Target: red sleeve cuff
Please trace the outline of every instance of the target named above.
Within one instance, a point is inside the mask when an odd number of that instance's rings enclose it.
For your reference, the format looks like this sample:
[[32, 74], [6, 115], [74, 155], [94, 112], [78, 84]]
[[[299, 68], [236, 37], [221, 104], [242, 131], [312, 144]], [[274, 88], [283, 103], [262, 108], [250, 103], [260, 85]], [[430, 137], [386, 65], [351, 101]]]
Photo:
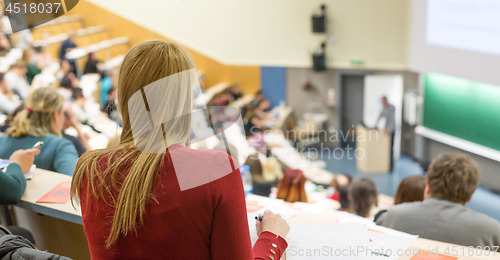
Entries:
[[254, 259], [277, 260], [281, 259], [282, 256], [286, 249], [288, 245], [285, 239], [272, 233], [268, 231], [263, 231], [260, 235], [253, 248]]

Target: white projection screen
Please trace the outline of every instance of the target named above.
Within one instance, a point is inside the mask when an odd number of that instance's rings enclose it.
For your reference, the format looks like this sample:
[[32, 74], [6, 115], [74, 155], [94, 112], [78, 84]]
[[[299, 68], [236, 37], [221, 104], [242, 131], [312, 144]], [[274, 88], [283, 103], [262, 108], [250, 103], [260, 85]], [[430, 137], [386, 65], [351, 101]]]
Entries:
[[412, 70], [423, 72], [436, 72], [500, 86], [500, 77], [498, 76], [500, 68], [500, 0], [412, 0], [412, 11], [410, 53], [410, 66]]

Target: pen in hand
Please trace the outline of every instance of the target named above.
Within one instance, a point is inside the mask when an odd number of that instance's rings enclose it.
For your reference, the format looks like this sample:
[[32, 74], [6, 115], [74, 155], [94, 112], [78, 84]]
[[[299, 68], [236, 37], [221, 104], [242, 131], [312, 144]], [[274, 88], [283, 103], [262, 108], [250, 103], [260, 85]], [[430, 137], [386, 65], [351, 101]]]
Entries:
[[262, 221], [263, 217], [262, 219], [262, 216], [255, 216], [256, 221], [257, 220]]

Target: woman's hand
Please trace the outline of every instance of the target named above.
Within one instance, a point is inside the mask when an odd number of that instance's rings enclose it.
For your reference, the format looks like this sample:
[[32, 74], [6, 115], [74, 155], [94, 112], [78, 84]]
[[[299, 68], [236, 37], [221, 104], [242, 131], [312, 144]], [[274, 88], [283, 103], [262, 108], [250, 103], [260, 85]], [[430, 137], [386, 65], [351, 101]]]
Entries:
[[262, 221], [257, 220], [256, 226], [257, 232], [258, 236], [259, 235], [264, 231], [268, 231], [276, 235], [278, 235], [285, 239], [290, 229], [289, 225], [287, 223], [279, 214], [275, 214], [270, 211], [271, 210], [266, 210], [263, 215], [262, 217]]
[[40, 154], [40, 150], [37, 148], [31, 148], [33, 149], [22, 150], [18, 150], [13, 153], [10, 157], [9, 159], [9, 163], [17, 163], [21, 168], [23, 172], [24, 173], [28, 173], [30, 169], [34, 162], [34, 156]]

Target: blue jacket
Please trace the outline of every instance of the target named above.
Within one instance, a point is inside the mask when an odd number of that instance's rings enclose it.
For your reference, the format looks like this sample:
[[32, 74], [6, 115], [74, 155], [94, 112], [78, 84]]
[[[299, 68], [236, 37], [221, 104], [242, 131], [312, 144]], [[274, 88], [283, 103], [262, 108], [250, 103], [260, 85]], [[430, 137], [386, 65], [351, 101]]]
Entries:
[[35, 161], [34, 162], [38, 168], [57, 172], [68, 175], [73, 175], [76, 164], [79, 158], [77, 151], [72, 142], [64, 138], [54, 135], [43, 136], [39, 137], [30, 136], [26, 136], [18, 138], [12, 138], [5, 135], [0, 137], [0, 158], [7, 159], [17, 150], [22, 149], [30, 149], [33, 145], [39, 141], [45, 142], [40, 148], [41, 153], [35, 157]]

